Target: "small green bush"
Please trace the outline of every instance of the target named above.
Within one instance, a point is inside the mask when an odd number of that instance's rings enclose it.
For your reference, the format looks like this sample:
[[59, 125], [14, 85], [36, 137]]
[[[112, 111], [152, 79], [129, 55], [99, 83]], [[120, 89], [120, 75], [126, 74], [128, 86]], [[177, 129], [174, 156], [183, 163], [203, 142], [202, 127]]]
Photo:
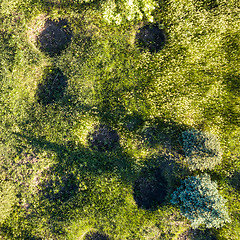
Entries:
[[225, 222], [231, 222], [228, 214], [225, 205], [226, 200], [220, 195], [217, 189], [217, 184], [214, 182], [212, 182], [209, 175], [206, 174], [201, 176], [194, 176], [190, 177], [182, 182], [182, 184], [172, 195], [171, 204], [178, 204], [180, 207], [181, 214], [189, 219], [193, 228], [197, 228], [201, 225], [205, 225], [207, 229], [213, 227], [218, 228], [222, 226]]
[[192, 130], [188, 130], [183, 132], [182, 134], [183, 144], [183, 150], [184, 150], [189, 169], [192, 170], [196, 170], [198, 169], [202, 171], [206, 169], [213, 169], [216, 165], [220, 163], [222, 159], [222, 153], [221, 149], [220, 144], [216, 136], [212, 134], [207, 132], [203, 132], [193, 129]]
[[103, 18], [110, 24], [112, 23], [117, 24], [121, 24], [126, 21], [139, 20], [143, 19], [144, 16], [148, 21], [153, 22], [153, 19], [152, 12], [155, 8], [157, 5], [155, 1], [153, 0], [117, 0], [119, 1], [113, 0], [107, 0], [102, 6], [104, 12], [103, 13]]

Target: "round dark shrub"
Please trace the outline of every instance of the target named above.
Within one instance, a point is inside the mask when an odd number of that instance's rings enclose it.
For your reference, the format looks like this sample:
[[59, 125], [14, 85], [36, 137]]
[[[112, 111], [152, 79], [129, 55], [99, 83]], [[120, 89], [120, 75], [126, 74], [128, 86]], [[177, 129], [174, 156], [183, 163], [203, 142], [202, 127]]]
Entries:
[[67, 86], [67, 79], [59, 68], [47, 68], [44, 73], [42, 82], [38, 85], [38, 88], [36, 93], [37, 101], [42, 104], [45, 105], [51, 104], [55, 102], [60, 100], [64, 95], [65, 90]]
[[158, 52], [163, 48], [166, 42], [166, 37], [165, 33], [162, 28], [161, 30], [157, 24], [152, 24], [150, 25], [146, 25], [139, 29], [136, 35], [137, 44], [142, 48], [144, 49], [148, 49], [151, 53]]
[[105, 151], [109, 151], [113, 150], [119, 146], [120, 144], [119, 142], [120, 138], [116, 130], [114, 130], [107, 126], [101, 124], [100, 126], [96, 126], [94, 132], [89, 134], [88, 138], [89, 144], [92, 149], [97, 149], [97, 150], [102, 152]]
[[37, 38], [37, 40], [40, 50], [45, 52], [51, 56], [57, 55], [68, 46], [70, 42], [72, 37], [72, 33], [69, 27], [67, 20], [63, 19], [59, 19], [58, 21], [55, 21], [48, 19], [45, 24], [44, 28]]
[[110, 238], [107, 234], [99, 232], [100, 231], [90, 231], [84, 236], [83, 240], [110, 240]]
[[139, 207], [145, 209], [153, 209], [164, 202], [167, 194], [167, 183], [165, 179], [162, 175], [162, 173], [160, 169], [155, 169], [152, 174], [144, 174], [138, 178], [135, 182], [134, 187], [134, 198], [138, 206]]

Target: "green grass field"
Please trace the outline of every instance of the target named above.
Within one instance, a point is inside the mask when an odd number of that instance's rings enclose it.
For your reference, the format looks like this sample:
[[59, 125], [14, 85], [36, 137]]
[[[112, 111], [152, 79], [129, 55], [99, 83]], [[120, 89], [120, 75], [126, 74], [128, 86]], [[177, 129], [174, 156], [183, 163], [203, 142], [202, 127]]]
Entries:
[[[152, 14], [154, 21], [166, 34], [166, 44], [159, 52], [153, 53], [140, 47], [136, 39], [137, 30], [147, 24], [147, 19], [127, 21], [117, 24], [106, 22], [103, 16], [105, 1], [57, 0], [0, 0], [0, 239], [28, 239], [43, 240], [58, 239], [81, 240], [88, 231], [95, 230], [107, 234], [111, 239], [122, 240], [216, 239], [225, 240], [238, 240], [240, 229], [240, 51], [240, 5], [237, 0], [157, 0], [157, 5]], [[193, 128], [218, 135], [223, 153], [222, 162], [212, 170], [206, 170], [213, 180], [217, 182], [219, 191], [226, 200], [231, 222], [219, 229], [206, 230], [203, 226], [198, 230], [192, 230], [190, 222], [181, 215], [178, 207], [170, 203], [171, 195], [180, 184], [181, 180], [201, 172], [188, 170], [185, 163], [180, 139], [182, 131]], [[54, 57], [39, 49], [36, 38], [47, 19], [66, 19], [72, 35], [69, 45]], [[165, 200], [151, 209], [139, 207], [135, 200], [135, 184], [142, 176], [149, 182], [157, 169], [161, 169], [161, 173], [167, 184], [167, 190]], [[116, 131], [120, 138], [118, 145], [111, 151], [102, 151], [90, 146], [89, 137], [98, 125], [105, 125]], [[64, 79], [65, 83], [58, 82], [54, 88], [45, 93], [45, 75], [52, 71], [58, 74], [52, 81]]]

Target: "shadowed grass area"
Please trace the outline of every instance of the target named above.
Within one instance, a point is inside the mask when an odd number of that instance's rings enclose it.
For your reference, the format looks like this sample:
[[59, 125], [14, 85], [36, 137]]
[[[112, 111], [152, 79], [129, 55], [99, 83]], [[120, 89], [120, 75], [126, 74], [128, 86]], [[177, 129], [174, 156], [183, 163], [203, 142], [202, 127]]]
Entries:
[[[170, 205], [171, 193], [175, 191], [182, 180], [199, 172], [189, 172], [184, 163], [183, 145], [179, 139], [182, 132], [193, 128], [217, 135], [223, 152], [223, 162], [207, 173], [217, 181], [222, 195], [228, 200], [227, 206], [233, 222], [220, 229], [215, 229], [210, 233], [200, 233], [198, 237], [215, 235], [217, 239], [238, 239], [239, 225], [239, 192], [236, 183], [239, 173], [239, 67], [239, 9], [236, 1], [184, 0], [158, 1], [152, 13], [153, 23], [148, 22], [149, 15], [141, 20], [125, 21], [121, 24], [106, 22], [104, 16], [108, 1], [10, 0], [2, 0], [0, 7], [0, 186], [5, 198], [12, 199], [7, 206], [8, 211], [0, 225], [0, 239], [67, 239], [71, 240], [82, 239], [85, 233], [93, 229], [108, 235], [110, 239], [167, 240], [193, 236], [188, 222], [180, 214], [177, 207]], [[50, 39], [50, 48], [57, 47], [58, 54], [51, 54], [41, 51], [34, 40], [47, 20], [49, 29], [38, 39], [46, 50]], [[147, 1], [135, 0], [142, 6], [133, 6], [132, 12], [142, 8]], [[137, 41], [141, 36], [144, 47], [144, 52]], [[122, 16], [131, 16], [123, 6]], [[145, 36], [150, 30], [150, 25], [155, 31]], [[63, 26], [58, 22], [64, 18]], [[61, 36], [64, 40], [58, 45]], [[100, 132], [94, 126], [100, 126]]]

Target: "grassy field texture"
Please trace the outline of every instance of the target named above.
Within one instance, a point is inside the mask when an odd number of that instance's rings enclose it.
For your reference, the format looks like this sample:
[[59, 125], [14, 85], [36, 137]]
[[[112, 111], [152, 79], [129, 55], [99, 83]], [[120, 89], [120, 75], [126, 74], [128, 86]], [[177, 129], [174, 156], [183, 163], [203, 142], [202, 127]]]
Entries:
[[[166, 0], [156, 1], [157, 5], [153, 12], [153, 22], [159, 24], [166, 34], [166, 44], [158, 53], [151, 53], [137, 44], [136, 37], [139, 28], [149, 23], [145, 18], [141, 20], [123, 21], [122, 24], [108, 23], [103, 17], [105, 1], [57, 0], [0, 0], [0, 239], [58, 239], [81, 240], [88, 231], [94, 230], [106, 233], [112, 239], [146, 240], [165, 239], [182, 240], [186, 234], [189, 239], [206, 239], [239, 240], [240, 224], [240, 94], [240, 7], [237, 0]], [[222, 162], [213, 169], [206, 171], [217, 184], [220, 193], [226, 200], [231, 222], [220, 229], [191, 229], [190, 222], [181, 215], [178, 207], [170, 203], [171, 195], [185, 178], [199, 174], [201, 171], [190, 171], [187, 167], [182, 149], [181, 132], [194, 128], [215, 134], [219, 139], [223, 153]], [[37, 38], [47, 19], [66, 19], [72, 33], [71, 42], [60, 54], [52, 56], [39, 49]], [[150, 209], [138, 206], [135, 199], [135, 183], [142, 177], [150, 184], [157, 168], [161, 170], [162, 177], [167, 182], [166, 200]], [[100, 151], [89, 145], [89, 135], [101, 124], [116, 130], [120, 137], [120, 143], [111, 151]], [[57, 91], [51, 88], [47, 94], [41, 86], [46, 86], [45, 75], [57, 71], [59, 80], [64, 79], [65, 83], [59, 82]], [[47, 95], [53, 97], [53, 102], [48, 103], [44, 100]]]

